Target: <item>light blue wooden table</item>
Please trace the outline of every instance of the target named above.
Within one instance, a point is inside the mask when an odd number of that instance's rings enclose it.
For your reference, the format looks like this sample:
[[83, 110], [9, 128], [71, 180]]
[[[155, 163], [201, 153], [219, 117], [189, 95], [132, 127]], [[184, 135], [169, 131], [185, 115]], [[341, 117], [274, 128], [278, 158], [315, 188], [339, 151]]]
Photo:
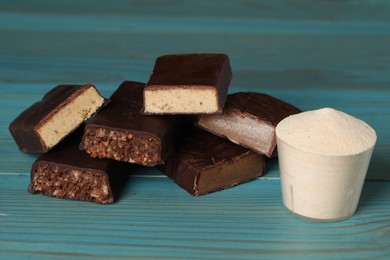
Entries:
[[[149, 1], [35, 0], [0, 0], [0, 259], [126, 259], [130, 258], [203, 259], [320, 259], [324, 258], [375, 259], [390, 259], [390, 13], [390, 2], [385, 0], [367, 1], [256, 1], [252, 0], [234, 1]], [[55, 85], [66, 83], [93, 83], [108, 97], [123, 80], [147, 81], [156, 57], [164, 53], [223, 52], [230, 56], [234, 74], [230, 92], [251, 90], [274, 95], [306, 110], [328, 106], [341, 110], [362, 119], [377, 130], [378, 139], [356, 215], [346, 221], [331, 223], [314, 223], [294, 217], [283, 208], [281, 201], [279, 173], [277, 159], [268, 161], [265, 176], [237, 187], [198, 198], [190, 196], [156, 170], [139, 167], [131, 178], [120, 200], [115, 204], [103, 206], [91, 203], [58, 199], [27, 193], [30, 167], [36, 156], [19, 152], [7, 129], [10, 121]]]

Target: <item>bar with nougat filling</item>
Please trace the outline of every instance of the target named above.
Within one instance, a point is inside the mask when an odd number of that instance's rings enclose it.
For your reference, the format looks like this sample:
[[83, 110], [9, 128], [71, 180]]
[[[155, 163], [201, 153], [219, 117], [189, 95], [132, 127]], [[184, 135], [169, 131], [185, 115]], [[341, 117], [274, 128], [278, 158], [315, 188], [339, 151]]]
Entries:
[[240, 92], [233, 94], [229, 94], [222, 114], [214, 115], [203, 115], [199, 117], [196, 126], [217, 135], [228, 139], [233, 142], [259, 153], [270, 157], [276, 154], [276, 140], [275, 127], [281, 120], [293, 114], [296, 114], [301, 112], [298, 108], [281, 100], [266, 94], [251, 92]]
[[181, 187], [192, 195], [197, 196], [203, 195], [224, 189], [255, 179], [263, 174], [265, 167], [265, 156], [259, 154], [235, 144], [226, 139], [217, 136], [195, 127], [193, 127], [177, 141], [174, 151], [168, 160], [164, 165], [158, 166], [158, 169], [176, 182]]
[[44, 153], [50, 150], [93, 114], [107, 102], [100, 94], [94, 85], [88, 84], [84, 85], [60, 85], [54, 88], [45, 95], [42, 100], [34, 104], [23, 112], [10, 124], [9, 129], [20, 150], [24, 152], [39, 153]]
[[118, 197], [121, 190], [126, 184], [132, 165], [108, 159], [99, 159], [90, 157], [87, 153], [80, 151], [78, 147], [82, 137], [83, 131], [81, 127], [66, 138], [57, 146], [45, 154], [41, 154], [33, 164], [31, 170], [31, 181], [28, 189], [30, 193], [41, 193], [45, 195], [54, 197], [92, 202], [103, 204], [113, 203]]
[[145, 85], [144, 83], [129, 81], [124, 81], [110, 98], [110, 103], [103, 109], [86, 125], [82, 142], [79, 148], [89, 153], [91, 157], [108, 158], [126, 162], [149, 166], [153, 166], [164, 163], [164, 162], [172, 150], [177, 134], [181, 131], [181, 127], [187, 122], [184, 116], [167, 116], [141, 115], [140, 111], [143, 105], [143, 92]]
[[161, 56], [157, 58], [152, 74], [148, 82], [144, 92], [144, 104], [143, 113], [148, 114], [208, 114], [221, 113], [223, 109], [232, 75], [229, 59], [226, 54], [176, 54]]

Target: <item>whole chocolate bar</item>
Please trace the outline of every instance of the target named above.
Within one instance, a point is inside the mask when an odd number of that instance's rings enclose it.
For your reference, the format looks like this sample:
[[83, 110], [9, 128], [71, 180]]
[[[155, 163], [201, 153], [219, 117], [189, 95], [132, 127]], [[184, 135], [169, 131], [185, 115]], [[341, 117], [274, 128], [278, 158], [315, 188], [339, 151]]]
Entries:
[[301, 112], [298, 108], [274, 97], [264, 94], [252, 92], [240, 92], [233, 94], [229, 94], [226, 103], [223, 113], [218, 115], [203, 115], [199, 117], [196, 126], [219, 136], [227, 138], [231, 141], [254, 151], [270, 157], [276, 153], [276, 142], [275, 127], [281, 120], [293, 114]]
[[63, 140], [63, 142], [47, 153], [41, 154], [33, 164], [31, 170], [31, 180], [28, 191], [32, 193], [39, 193], [60, 198], [87, 201], [102, 204], [106, 204], [114, 202], [118, 197], [121, 190], [127, 181], [131, 166], [132, 165], [108, 159], [99, 159], [90, 157], [87, 153], [80, 151], [78, 147], [82, 137], [83, 130], [81, 126], [80, 128]]
[[254, 179], [262, 175], [265, 168], [265, 157], [252, 151], [235, 144], [229, 141], [197, 128], [193, 126], [177, 143], [175, 149], [166, 164], [158, 167], [161, 171], [176, 182], [180, 186], [192, 195], [197, 196], [204, 195], [216, 191], [228, 188]]
[[61, 85], [54, 88], [45, 95], [40, 102], [34, 104], [22, 113], [10, 124], [9, 129], [20, 150], [24, 152], [43, 153], [48, 151], [57, 144], [100, 108], [106, 101], [92, 84], [85, 85]]
[[152, 74], [148, 82], [144, 92], [144, 106], [143, 113], [150, 114], [206, 114], [221, 113], [223, 109], [232, 75], [231, 69], [228, 56], [224, 54], [178, 54], [174, 55], [165, 55], [157, 58]]
[[111, 96], [111, 102], [94, 117], [86, 126], [83, 139], [80, 145], [80, 149], [84, 150], [93, 157], [106, 158], [149, 166], [153, 166], [163, 163], [172, 150], [177, 134], [186, 121], [182, 116], [149, 116], [140, 114], [143, 104], [143, 92], [145, 85], [144, 83], [125, 81], [119, 87]]

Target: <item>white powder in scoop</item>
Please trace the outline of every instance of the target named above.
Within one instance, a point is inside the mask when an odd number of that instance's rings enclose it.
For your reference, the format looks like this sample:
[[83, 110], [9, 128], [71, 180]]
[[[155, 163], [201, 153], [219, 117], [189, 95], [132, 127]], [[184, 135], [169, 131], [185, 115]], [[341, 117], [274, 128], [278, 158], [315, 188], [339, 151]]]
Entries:
[[344, 113], [331, 108], [322, 108], [324, 109], [315, 110], [293, 115], [286, 118], [279, 123], [276, 128], [276, 133], [281, 140], [297, 149], [312, 153], [326, 155], [349, 155], [358, 154], [365, 151], [373, 146], [376, 141], [376, 135], [374, 130], [367, 124], [361, 120]]

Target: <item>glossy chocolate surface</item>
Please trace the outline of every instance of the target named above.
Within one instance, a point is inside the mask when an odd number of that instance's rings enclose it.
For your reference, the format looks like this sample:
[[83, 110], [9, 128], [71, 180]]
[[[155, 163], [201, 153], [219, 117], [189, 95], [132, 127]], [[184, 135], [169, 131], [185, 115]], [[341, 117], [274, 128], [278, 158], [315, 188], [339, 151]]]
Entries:
[[[32, 193], [39, 192], [49, 196], [55, 196], [63, 198], [91, 201], [104, 204], [111, 203], [116, 200], [121, 190], [127, 182], [129, 174], [131, 170], [131, 165], [108, 159], [98, 159], [90, 157], [87, 153], [80, 151], [78, 147], [82, 137], [84, 126], [80, 126], [77, 130], [66, 138], [57, 146], [48, 152], [39, 156], [32, 166], [31, 171], [31, 182], [28, 190]], [[39, 184], [35, 183], [36, 174], [38, 174], [38, 169], [53, 169], [46, 172], [46, 179], [51, 180], [42, 184], [44, 188], [38, 189]], [[94, 190], [87, 190], [93, 185], [97, 185], [97, 189], [104, 185], [107, 187], [107, 191], [101, 194], [102, 198], [93, 194]], [[56, 195], [56, 189], [51, 183], [56, 183], [55, 186], [60, 188], [62, 196]], [[78, 171], [78, 175], [74, 174]]]
[[219, 85], [222, 76], [226, 77], [230, 79], [232, 75], [230, 68], [228, 55], [223, 54], [176, 54], [172, 55], [165, 55], [157, 58], [153, 72], [146, 86], [157, 85], [195, 85], [214, 86]]
[[230, 65], [229, 57], [225, 54], [174, 54], [172, 55], [166, 55], [158, 57], [156, 60], [153, 72], [146, 86], [147, 90], [170, 88], [175, 87], [180, 88], [182, 87], [191, 88], [214, 87], [216, 90], [219, 108], [222, 109], [226, 100], [229, 85], [232, 78], [232, 71]]
[[295, 114], [301, 112], [300, 109], [292, 105], [274, 97], [269, 95], [260, 93], [252, 92], [241, 92], [228, 95], [226, 103], [226, 108], [233, 108], [238, 113], [243, 116], [257, 117], [259, 120], [268, 122], [275, 127], [281, 120], [290, 115]]
[[83, 90], [83, 88], [89, 85], [60, 85], [55, 87], [44, 95], [41, 101], [35, 103], [19, 115], [9, 126], [9, 130], [11, 133], [20, 150], [24, 152], [39, 153], [43, 153], [48, 151], [48, 148], [44, 146], [39, 136], [36, 131], [36, 127], [42, 122], [48, 119], [50, 115], [59, 110], [63, 106], [70, 101], [76, 93]]
[[[102, 129], [107, 132], [114, 131], [120, 133], [125, 138], [131, 135], [131, 142], [136, 138], [146, 142], [141, 145], [134, 144], [127, 149], [121, 149], [117, 147], [113, 147], [113, 149], [118, 149], [118, 153], [127, 153], [131, 150], [136, 149], [137, 146], [145, 146], [148, 140], [154, 140], [153, 146], [157, 146], [156, 151], [152, 151], [152, 147], [145, 148], [139, 147], [144, 150], [140, 152], [139, 159], [130, 162], [151, 166], [163, 163], [173, 148], [177, 134], [181, 131], [181, 127], [188, 123], [187, 119], [194, 117], [174, 116], [163, 116], [143, 115], [139, 113], [143, 106], [143, 92], [145, 85], [144, 83], [129, 81], [124, 81], [110, 98], [110, 103], [103, 109], [87, 124], [83, 141], [80, 145], [80, 148], [90, 153], [87, 143], [90, 142], [87, 138], [95, 139], [99, 138], [103, 141], [107, 137], [103, 136], [99, 137], [94, 133], [95, 137], [88, 137], [87, 134]], [[143, 162], [143, 158], [141, 153], [157, 153], [157, 160], [154, 162]], [[97, 157], [105, 157], [106, 151], [96, 151]], [[127, 157], [123, 154], [118, 157]], [[128, 146], [128, 142], [123, 144]]]
[[[264, 168], [264, 156], [256, 153], [233, 143], [228, 140], [212, 134], [195, 127], [188, 130], [177, 143], [175, 150], [165, 165], [160, 166], [159, 169], [169, 177], [173, 179], [176, 183], [192, 195], [203, 195], [215, 191], [231, 187], [240, 183], [248, 181], [262, 175]], [[208, 180], [215, 183], [204, 184], [210, 188], [201, 186], [199, 180], [205, 172], [209, 175]], [[228, 174], [223, 174], [224, 170]], [[229, 179], [226, 182], [225, 178]]]

